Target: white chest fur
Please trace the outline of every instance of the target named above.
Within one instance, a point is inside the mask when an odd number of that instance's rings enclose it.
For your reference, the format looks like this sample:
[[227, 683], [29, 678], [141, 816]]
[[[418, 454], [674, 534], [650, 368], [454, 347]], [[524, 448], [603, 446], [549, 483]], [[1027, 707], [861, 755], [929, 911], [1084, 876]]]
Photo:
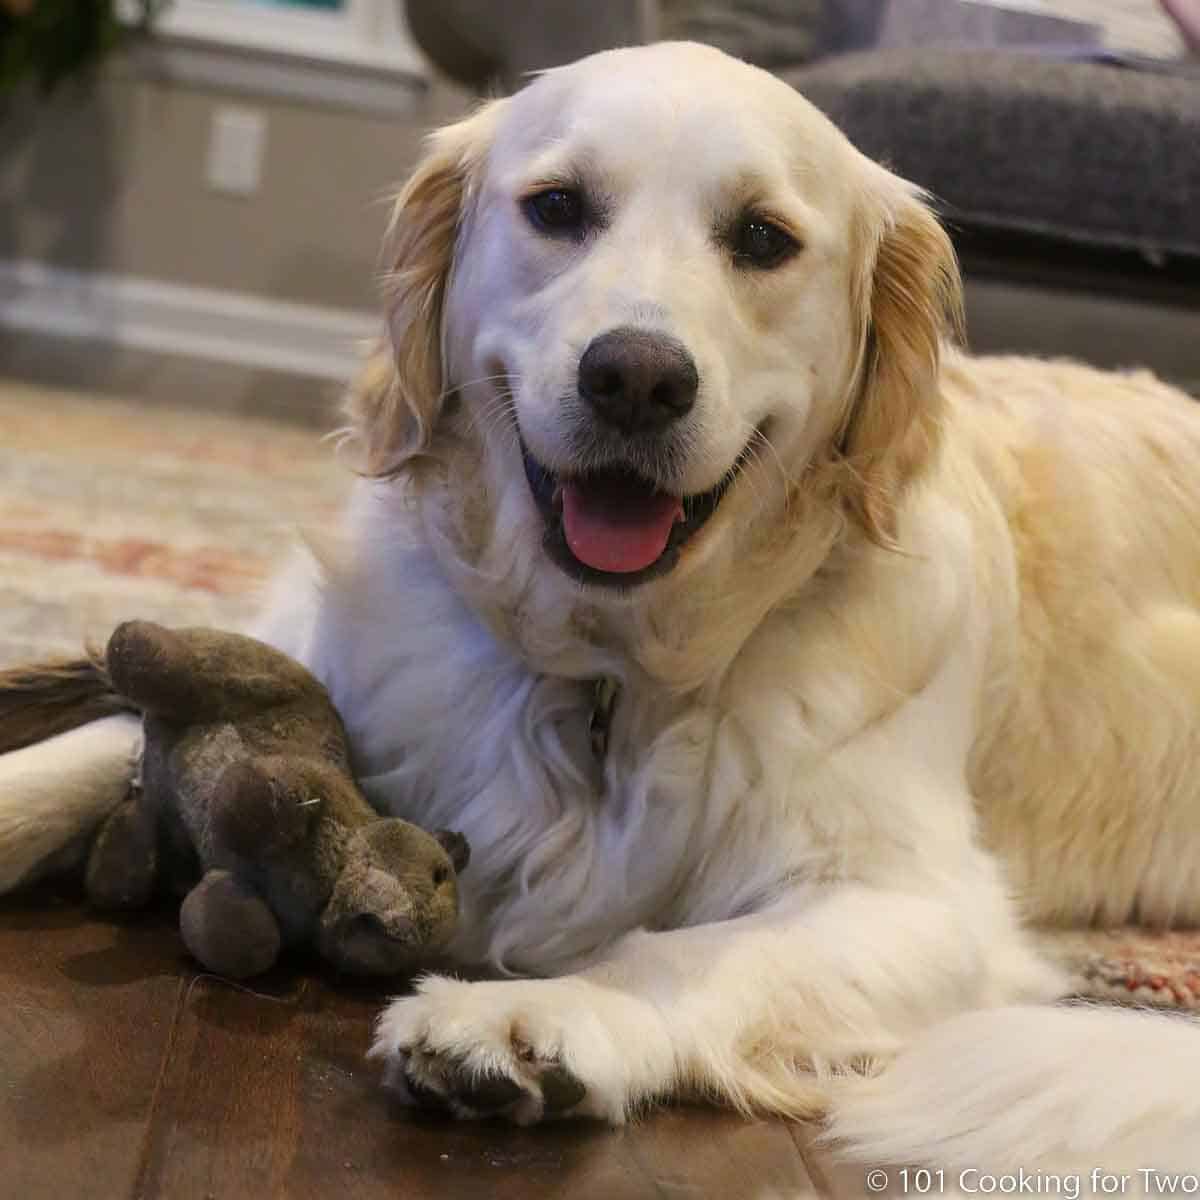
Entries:
[[[524, 971], [559, 971], [634, 927], [678, 927], [727, 918], [760, 905], [781, 886], [863, 874], [875, 846], [910, 841], [914, 817], [899, 803], [884, 811], [845, 801], [856, 789], [840, 751], [865, 728], [884, 728], [945, 657], [946, 640], [930, 631], [956, 629], [963, 599], [959, 569], [933, 569], [914, 556], [883, 558], [880, 573], [905, 575], [852, 589], [853, 604], [839, 589], [768, 617], [714, 686], [680, 695], [626, 664], [603, 763], [597, 763], [588, 734], [595, 704], [594, 674], [536, 673], [457, 596], [432, 552], [417, 541], [380, 553], [378, 530], [354, 574], [314, 590], [296, 570], [282, 582], [264, 637], [306, 662], [327, 685], [345, 719], [363, 789], [381, 811], [464, 833], [472, 844], [473, 860], [463, 879], [463, 935], [455, 949], [466, 960], [486, 959]], [[969, 702], [953, 701], [963, 729], [935, 731], [950, 773], [960, 770], [967, 750]], [[903, 621], [886, 608], [893, 586], [922, 590], [922, 604], [907, 604]]]

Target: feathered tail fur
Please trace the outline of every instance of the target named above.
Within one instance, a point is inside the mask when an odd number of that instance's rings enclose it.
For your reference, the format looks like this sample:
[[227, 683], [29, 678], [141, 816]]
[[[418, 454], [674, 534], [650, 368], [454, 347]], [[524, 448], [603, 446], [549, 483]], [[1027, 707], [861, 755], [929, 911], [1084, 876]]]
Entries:
[[102, 658], [93, 652], [84, 657], [0, 671], [0, 894], [25, 883], [69, 855], [124, 797], [135, 772], [140, 742], [140, 720], [111, 688]]
[[834, 1101], [830, 1130], [844, 1156], [875, 1168], [900, 1167], [923, 1167], [944, 1172], [938, 1179], [947, 1194], [984, 1194], [1002, 1176], [1044, 1194], [1140, 1196], [1169, 1193], [1188, 1183], [1200, 1189], [1200, 1023], [1191, 1017], [1069, 1003], [1061, 1006], [996, 1008], [969, 1013], [926, 1031], [874, 1080], [847, 1080]]
[[111, 687], [103, 657], [98, 651], [89, 650], [85, 657], [52, 661], [0, 671], [0, 754], [24, 748], [101, 718], [133, 710]]

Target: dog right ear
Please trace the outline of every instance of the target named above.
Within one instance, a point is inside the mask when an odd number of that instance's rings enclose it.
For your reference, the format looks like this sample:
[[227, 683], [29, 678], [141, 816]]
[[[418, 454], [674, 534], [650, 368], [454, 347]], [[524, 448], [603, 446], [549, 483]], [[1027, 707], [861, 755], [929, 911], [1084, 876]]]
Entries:
[[385, 242], [384, 302], [390, 340], [370, 359], [346, 403], [353, 440], [358, 444], [363, 470], [373, 477], [391, 477], [429, 448], [444, 398], [442, 359], [442, 315], [444, 298], [462, 218], [469, 204], [489, 148], [503, 100], [493, 100], [475, 111], [471, 116], [432, 135], [425, 154], [395, 202]]

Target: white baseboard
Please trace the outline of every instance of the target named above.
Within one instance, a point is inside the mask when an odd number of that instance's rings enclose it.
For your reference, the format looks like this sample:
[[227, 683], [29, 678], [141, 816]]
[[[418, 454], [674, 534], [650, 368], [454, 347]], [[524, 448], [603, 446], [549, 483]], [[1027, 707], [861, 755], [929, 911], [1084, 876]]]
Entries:
[[52, 336], [95, 340], [117, 346], [336, 381], [349, 380], [362, 360], [364, 346], [380, 334], [381, 319], [372, 313], [285, 302], [248, 294], [192, 287], [137, 277], [100, 273], [84, 273], [31, 261], [0, 261], [0, 327]]
[[[337, 13], [303, 8], [230, 3], [226, 0], [177, 0], [156, 14], [152, 37], [134, 43], [125, 61], [178, 83], [237, 91], [249, 95], [274, 95], [301, 102], [411, 118], [427, 88], [429, 67], [410, 34], [401, 0], [348, 0]], [[140, 5], [131, 0], [118, 0], [117, 13], [132, 24], [140, 20]]]
[[407, 72], [374, 70], [346, 63], [304, 59], [297, 56], [266, 55], [236, 47], [221, 48], [186, 41], [161, 39], [134, 46], [125, 62], [150, 78], [187, 86], [235, 92], [247, 96], [271, 96], [330, 109], [345, 109], [387, 118], [409, 120], [419, 119], [420, 106], [428, 85]]

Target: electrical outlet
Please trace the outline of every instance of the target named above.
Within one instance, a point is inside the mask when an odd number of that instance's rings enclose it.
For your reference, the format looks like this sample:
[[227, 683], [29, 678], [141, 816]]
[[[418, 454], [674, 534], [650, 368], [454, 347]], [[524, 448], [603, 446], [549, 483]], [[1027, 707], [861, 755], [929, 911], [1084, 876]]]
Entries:
[[222, 105], [213, 111], [205, 173], [208, 185], [212, 190], [230, 195], [245, 196], [254, 194], [260, 186], [267, 135], [267, 116], [260, 110]]

